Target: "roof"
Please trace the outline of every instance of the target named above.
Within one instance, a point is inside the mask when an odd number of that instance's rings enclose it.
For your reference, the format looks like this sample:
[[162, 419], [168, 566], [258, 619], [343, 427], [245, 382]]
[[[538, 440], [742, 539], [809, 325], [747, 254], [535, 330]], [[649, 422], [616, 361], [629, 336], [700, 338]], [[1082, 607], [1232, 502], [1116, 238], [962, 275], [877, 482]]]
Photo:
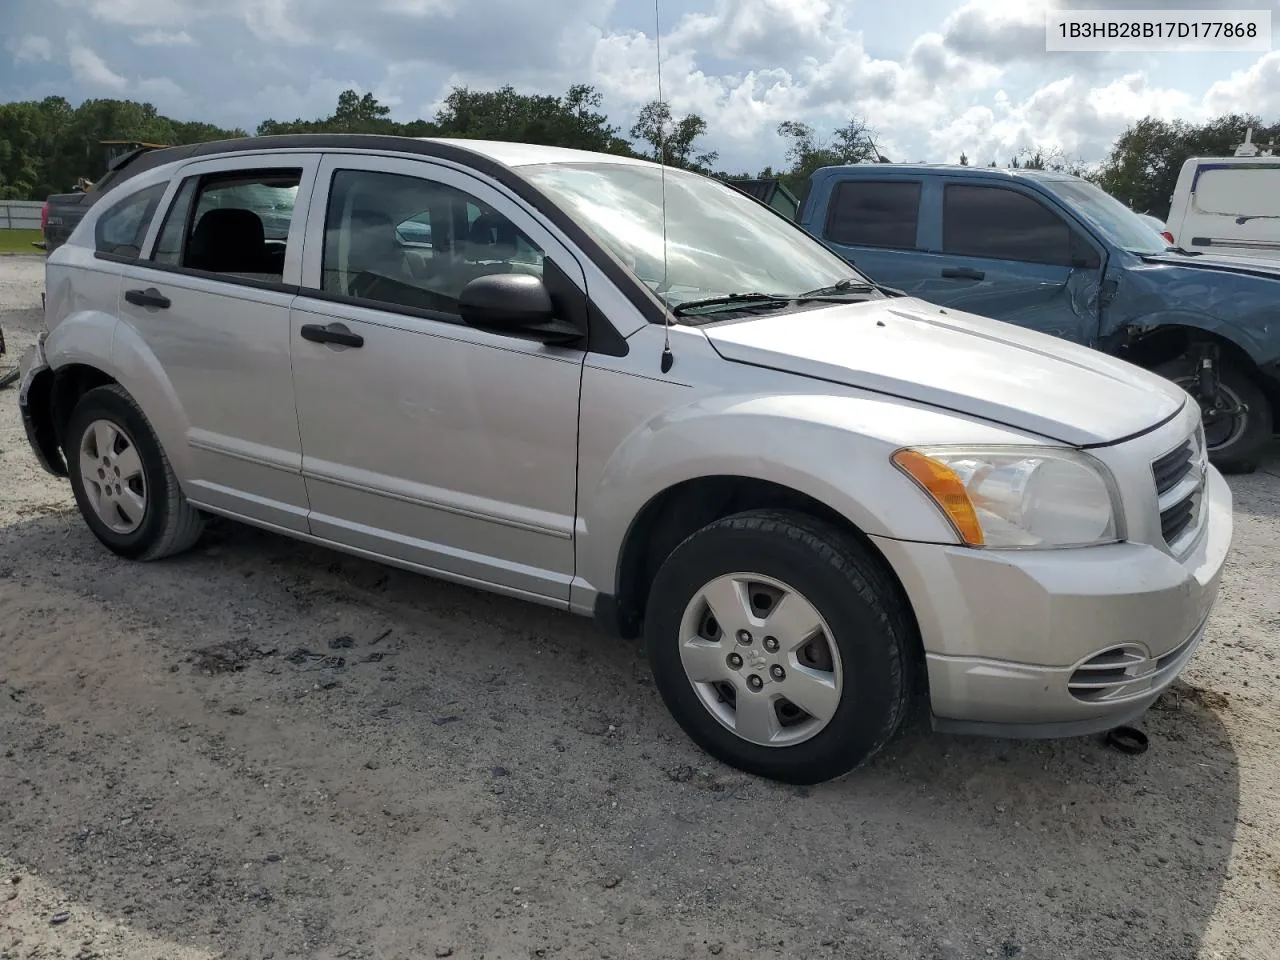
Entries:
[[862, 171], [869, 177], [924, 175], [936, 175], [941, 174], [961, 176], [1016, 179], [1030, 179], [1046, 181], [1081, 179], [1073, 175], [1056, 171], [1021, 168], [1012, 169], [996, 167], [938, 163], [907, 164], [903, 163], [877, 164], [836, 165], [822, 168], [814, 174], [838, 170], [843, 172]]

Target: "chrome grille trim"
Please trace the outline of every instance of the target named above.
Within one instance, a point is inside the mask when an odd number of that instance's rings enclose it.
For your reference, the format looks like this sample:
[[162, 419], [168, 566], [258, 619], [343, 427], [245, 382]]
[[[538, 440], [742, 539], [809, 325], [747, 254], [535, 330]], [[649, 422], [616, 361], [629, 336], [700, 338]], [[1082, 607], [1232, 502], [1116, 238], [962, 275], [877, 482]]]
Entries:
[[1152, 474], [1158, 505], [1161, 534], [1165, 543], [1174, 555], [1180, 556], [1192, 547], [1202, 527], [1201, 505], [1206, 477], [1207, 463], [1202, 426], [1198, 426], [1194, 434], [1172, 450], [1152, 462]]

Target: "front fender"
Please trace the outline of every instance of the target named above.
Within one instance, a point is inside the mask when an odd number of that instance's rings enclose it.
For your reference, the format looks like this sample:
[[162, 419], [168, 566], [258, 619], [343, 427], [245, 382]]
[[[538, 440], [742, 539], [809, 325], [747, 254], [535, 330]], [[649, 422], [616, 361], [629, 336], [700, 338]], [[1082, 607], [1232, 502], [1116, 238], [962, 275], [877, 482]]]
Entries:
[[682, 482], [706, 477], [735, 476], [768, 481], [798, 491], [832, 508], [868, 535], [925, 542], [956, 543], [956, 534], [940, 512], [913, 483], [893, 466], [890, 455], [903, 445], [943, 443], [1005, 444], [1037, 442], [1012, 430], [898, 400], [870, 395], [840, 395], [834, 386], [831, 393], [708, 396], [662, 412], [641, 423], [623, 439], [596, 478], [583, 478], [579, 518], [579, 576], [599, 592], [612, 593], [616, 587], [618, 559], [633, 521], [652, 499]]
[[1180, 329], [1186, 331], [1202, 331], [1232, 343], [1248, 356], [1256, 365], [1266, 362], [1268, 353], [1278, 354], [1277, 348], [1268, 346], [1267, 329], [1255, 331], [1225, 319], [1197, 312], [1183, 311], [1159, 311], [1139, 316], [1125, 322], [1128, 328], [1145, 333], [1157, 332], [1163, 329]]

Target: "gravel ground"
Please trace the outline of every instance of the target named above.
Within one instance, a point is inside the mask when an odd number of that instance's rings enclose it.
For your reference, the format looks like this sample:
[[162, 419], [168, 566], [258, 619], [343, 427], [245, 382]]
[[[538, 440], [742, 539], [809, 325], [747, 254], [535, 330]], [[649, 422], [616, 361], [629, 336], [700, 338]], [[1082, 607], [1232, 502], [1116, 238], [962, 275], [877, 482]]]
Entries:
[[[1238, 539], [1208, 638], [1185, 677], [1144, 719], [1152, 749], [1135, 758], [1091, 738], [1039, 744], [942, 737], [918, 720], [873, 764], [842, 782], [802, 790], [748, 778], [699, 754], [667, 716], [636, 647], [601, 637], [587, 621], [362, 562], [231, 524], [217, 526], [191, 555], [144, 566], [113, 559], [81, 523], [67, 485], [40, 472], [26, 446], [12, 389], [0, 397], [0, 958], [123, 958], [722, 957], [975, 958], [1267, 958], [1280, 956], [1280, 785], [1277, 774], [1280, 595], [1280, 457], [1254, 475], [1235, 479]], [[0, 258], [0, 325], [16, 352], [33, 340], [39, 323], [40, 259]]]

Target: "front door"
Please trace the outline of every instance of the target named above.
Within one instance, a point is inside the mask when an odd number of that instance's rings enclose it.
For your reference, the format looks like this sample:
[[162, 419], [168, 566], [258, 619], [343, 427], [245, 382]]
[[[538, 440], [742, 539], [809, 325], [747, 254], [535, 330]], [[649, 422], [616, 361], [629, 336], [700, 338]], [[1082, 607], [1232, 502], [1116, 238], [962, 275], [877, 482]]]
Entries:
[[458, 316], [458, 296], [467, 281], [491, 272], [523, 272], [542, 277], [555, 297], [585, 298], [585, 277], [575, 258], [523, 206], [488, 181], [426, 160], [332, 155], [322, 161], [309, 227], [302, 294], [292, 308], [293, 366], [312, 534], [352, 548], [404, 561], [450, 578], [566, 605], [573, 573], [578, 413], [583, 351], [467, 327]]
[[306, 532], [307, 499], [301, 472], [301, 447], [290, 367], [289, 312], [300, 275], [304, 212], [319, 160], [318, 154], [276, 154], [191, 162], [178, 171], [167, 194], [167, 211], [151, 230], [142, 259], [123, 265], [119, 310], [126, 324], [148, 349], [121, 355], [154, 355], [172, 392], [173, 435], [184, 442], [170, 455], [182, 462], [187, 496], [194, 504], [245, 516], [293, 531]]
[[1018, 187], [972, 183], [957, 179], [943, 184], [941, 236], [941, 252], [926, 255], [921, 262], [928, 265], [928, 276], [913, 292], [930, 301], [1082, 343], [1091, 343], [1097, 333], [1101, 255], [1090, 239], [1031, 192]]

